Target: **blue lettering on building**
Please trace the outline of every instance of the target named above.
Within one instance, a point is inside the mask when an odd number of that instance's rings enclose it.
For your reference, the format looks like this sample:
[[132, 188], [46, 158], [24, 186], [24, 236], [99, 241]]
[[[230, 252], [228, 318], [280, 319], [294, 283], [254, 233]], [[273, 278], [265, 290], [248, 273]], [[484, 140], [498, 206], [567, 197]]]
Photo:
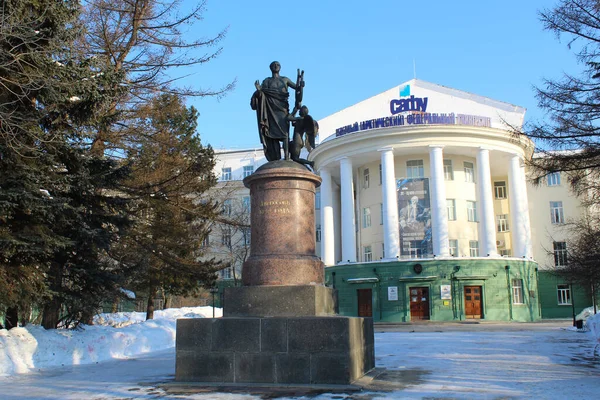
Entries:
[[[367, 120], [349, 125], [336, 129], [336, 137], [342, 136], [354, 132], [388, 127], [410, 125], [427, 125], [431, 124], [454, 125], [465, 125], [483, 127], [491, 127], [491, 118], [482, 116], [450, 113], [449, 114], [427, 113], [421, 112], [407, 115], [398, 115], [390, 117], [385, 117]], [[426, 109], [426, 100], [423, 105]], [[418, 103], [415, 101], [415, 105]]]
[[392, 115], [395, 115], [403, 112], [407, 112], [411, 111], [416, 112], [426, 112], [427, 108], [428, 99], [427, 97], [421, 98], [416, 98], [413, 94], [409, 98], [401, 99], [394, 99], [390, 101], [390, 111]]

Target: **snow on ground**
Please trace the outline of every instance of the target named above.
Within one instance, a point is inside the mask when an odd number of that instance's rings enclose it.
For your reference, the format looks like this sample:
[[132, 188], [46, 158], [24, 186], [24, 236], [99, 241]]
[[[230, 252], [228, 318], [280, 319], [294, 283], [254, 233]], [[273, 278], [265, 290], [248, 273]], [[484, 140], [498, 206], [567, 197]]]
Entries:
[[[570, 328], [570, 321], [536, 324], [454, 324], [460, 331], [451, 330], [452, 324], [431, 325], [428, 331], [414, 331], [428, 328], [426, 324], [393, 328], [375, 334], [376, 367], [384, 369], [388, 380], [394, 383], [386, 392], [376, 387], [355, 395], [323, 394], [315, 399], [391, 399], [442, 398], [476, 399], [517, 398], [553, 399], [600, 398], [600, 351], [597, 347], [600, 328], [600, 315], [588, 317], [587, 323], [591, 332], [579, 332]], [[0, 331], [0, 376], [0, 387], [10, 387], [10, 391], [2, 391], [2, 399], [152, 399], [160, 398], [221, 399], [260, 399], [245, 393], [202, 393], [179, 396], [166, 391], [160, 382], [173, 382], [175, 369], [175, 319], [184, 317], [212, 317], [212, 307], [174, 309], [156, 313], [156, 320], [144, 322], [144, 313], [103, 314], [97, 317], [98, 326], [87, 326], [81, 331], [45, 331], [37, 326]]]
[[[95, 317], [93, 326], [84, 326], [77, 330], [46, 330], [39, 326], [31, 325], [10, 330], [0, 330], [0, 376], [24, 373], [43, 368], [95, 363], [113, 359], [125, 359], [143, 354], [175, 347], [176, 318], [193, 318], [212, 317], [213, 307], [187, 307], [183, 308], [155, 311], [154, 319], [145, 321], [146, 314], [141, 312], [133, 312], [109, 314], [100, 314]], [[222, 309], [215, 309], [215, 316], [222, 317]]]

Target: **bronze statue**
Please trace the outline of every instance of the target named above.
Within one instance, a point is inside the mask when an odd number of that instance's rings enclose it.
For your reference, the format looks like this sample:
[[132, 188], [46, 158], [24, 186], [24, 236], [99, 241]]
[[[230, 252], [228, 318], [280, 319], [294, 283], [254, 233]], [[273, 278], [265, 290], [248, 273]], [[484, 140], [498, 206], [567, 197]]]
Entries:
[[[301, 108], [304, 84], [304, 71], [298, 70], [298, 79], [296, 83], [292, 82], [289, 78], [279, 75], [282, 66], [277, 61], [273, 61], [269, 67], [271, 71], [271, 77], [265, 79], [261, 85], [257, 80], [254, 84], [256, 88], [249, 105], [256, 111], [256, 117], [258, 124], [258, 131], [265, 155], [268, 161], [281, 160], [281, 142], [283, 142], [284, 152], [286, 161], [290, 159], [289, 142], [290, 122], [295, 119], [294, 115]], [[294, 111], [290, 114], [289, 104], [288, 100], [289, 96], [288, 87], [294, 89], [296, 93]]]
[[[305, 106], [301, 106], [300, 111], [300, 117], [296, 118], [292, 116], [292, 124], [294, 127], [293, 137], [290, 143], [290, 154], [293, 161], [306, 165], [310, 165], [311, 167], [315, 164], [310, 161], [300, 158], [300, 153], [304, 145], [310, 153], [315, 146], [315, 137], [318, 132], [318, 123], [308, 114], [310, 110]], [[306, 134], [306, 139], [304, 139], [304, 134]]]

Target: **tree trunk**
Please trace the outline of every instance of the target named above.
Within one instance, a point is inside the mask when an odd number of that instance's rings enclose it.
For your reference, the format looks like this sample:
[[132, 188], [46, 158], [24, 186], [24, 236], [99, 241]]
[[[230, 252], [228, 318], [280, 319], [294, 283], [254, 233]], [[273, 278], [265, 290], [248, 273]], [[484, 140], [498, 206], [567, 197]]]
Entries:
[[28, 305], [21, 306], [20, 309], [21, 310], [20, 314], [21, 318], [20, 322], [23, 327], [30, 323], [32, 318], [32, 308], [30, 304], [26, 304]]
[[45, 305], [43, 309], [42, 326], [46, 329], [55, 329], [57, 328], [60, 316], [61, 302], [56, 296]]
[[156, 288], [152, 287], [149, 291], [148, 298], [147, 307], [147, 311], [146, 320], [153, 319], [154, 313], [154, 299], [156, 295], [157, 291]]
[[18, 308], [16, 307], [8, 307], [6, 311], [5, 319], [6, 329], [9, 330], [18, 326]]
[[93, 312], [89, 310], [84, 310], [82, 313], [81, 322], [82, 322], [87, 325], [94, 325], [93, 318], [95, 312]]
[[46, 329], [56, 329], [58, 325], [62, 303], [58, 296], [62, 291], [62, 266], [55, 262], [53, 263], [49, 273], [51, 281], [50, 289], [55, 293], [50, 301], [45, 304], [43, 308], [42, 326]]
[[115, 296], [115, 297], [112, 304], [111, 311], [112, 313], [116, 313], [118, 312], [118, 308], [119, 306], [120, 300], [119, 296]]
[[592, 299], [594, 310], [594, 314], [597, 314], [597, 308], [596, 295], [595, 286], [593, 283], [591, 286], [592, 295]]

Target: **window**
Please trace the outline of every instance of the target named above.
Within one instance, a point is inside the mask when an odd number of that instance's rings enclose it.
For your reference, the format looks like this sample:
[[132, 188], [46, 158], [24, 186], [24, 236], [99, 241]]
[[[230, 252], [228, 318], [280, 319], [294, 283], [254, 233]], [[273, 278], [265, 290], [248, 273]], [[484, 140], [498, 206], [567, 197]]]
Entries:
[[449, 239], [449, 252], [451, 256], [456, 257], [458, 256], [458, 240], [454, 239]]
[[424, 171], [423, 160], [410, 160], [408, 161], [407, 162], [407, 178], [423, 178], [424, 176]]
[[366, 262], [372, 261], [372, 250], [371, 246], [364, 246], [363, 249], [363, 261]]
[[506, 197], [506, 182], [504, 181], [497, 181], [499, 182], [494, 182], [494, 185], [495, 199], [505, 199]]
[[465, 181], [468, 182], [475, 182], [474, 171], [474, 167], [473, 163], [469, 162], [464, 162], [464, 167]]
[[379, 164], [379, 184], [382, 185], [383, 178], [382, 169], [382, 164]]
[[320, 209], [321, 207], [321, 196], [320, 192], [316, 192], [315, 197], [315, 209]]
[[382, 258], [385, 258], [385, 245], [386, 244], [382, 243]]
[[560, 224], [564, 223], [564, 218], [562, 201], [552, 201], [551, 203], [550, 201], [551, 216], [551, 220], [552, 224]]
[[370, 208], [363, 208], [363, 228], [367, 228], [371, 226], [371, 215]]
[[512, 279], [512, 286], [513, 304], [523, 304], [523, 294], [522, 279]]
[[553, 242], [553, 249], [555, 266], [558, 267], [562, 267], [567, 265], [567, 247], [566, 242]]
[[227, 247], [231, 247], [231, 231], [229, 227], [227, 227], [222, 230], [222, 238], [221, 243], [222, 245]]
[[243, 209], [245, 212], [249, 212], [251, 208], [251, 203], [250, 196], [244, 196], [242, 199], [242, 203]]
[[456, 220], [456, 216], [455, 199], [448, 199], [446, 200], [447, 206], [447, 211], [448, 219], [449, 221], [453, 221]]
[[509, 231], [508, 216], [507, 214], [496, 215], [498, 233], [499, 232], [505, 232]]
[[555, 172], [547, 175], [546, 182], [547, 180], [547, 186], [559, 186], [560, 184], [560, 174], [559, 172]]
[[369, 174], [369, 169], [367, 168], [366, 167], [363, 171], [363, 188], [369, 188], [370, 181]]
[[222, 213], [228, 216], [230, 216], [232, 213], [232, 201], [231, 199], [227, 199], [223, 201], [222, 208]]
[[225, 168], [222, 168], [222, 173], [221, 180], [224, 181], [230, 181], [232, 178], [231, 168], [229, 167]]
[[479, 257], [479, 252], [478, 241], [474, 240], [470, 240], [472, 241], [469, 241], [469, 249], [470, 257]]
[[244, 178], [250, 175], [254, 172], [254, 166], [244, 166], [243, 169], [243, 176]]
[[468, 221], [473, 222], [477, 222], [477, 213], [476, 202], [474, 201], [467, 201], [467, 211]]
[[316, 242], [321, 242], [321, 225], [319, 224], [320, 225], [316, 225]]
[[454, 179], [453, 171], [452, 162], [451, 160], [446, 160], [446, 158], [443, 162], [444, 175], [444, 179], [449, 181]]
[[407, 255], [411, 258], [420, 258], [426, 255], [428, 251], [426, 242], [421, 240], [412, 240], [410, 241], [404, 241], [403, 244], [402, 254]]
[[232, 275], [232, 270], [231, 266], [220, 271], [222, 280], [223, 279], [231, 279]]
[[381, 203], [380, 206], [380, 225], [383, 225], [384, 219], [384, 212], [383, 203]]
[[512, 255], [512, 253], [510, 249], [502, 249], [499, 254], [503, 257], [511, 257]]
[[571, 299], [570, 286], [568, 285], [557, 285], [558, 305], [571, 305]]
[[243, 238], [243, 242], [245, 246], [249, 246], [251, 242], [251, 229], [246, 227], [244, 228], [242, 228], [241, 233], [242, 231]]

